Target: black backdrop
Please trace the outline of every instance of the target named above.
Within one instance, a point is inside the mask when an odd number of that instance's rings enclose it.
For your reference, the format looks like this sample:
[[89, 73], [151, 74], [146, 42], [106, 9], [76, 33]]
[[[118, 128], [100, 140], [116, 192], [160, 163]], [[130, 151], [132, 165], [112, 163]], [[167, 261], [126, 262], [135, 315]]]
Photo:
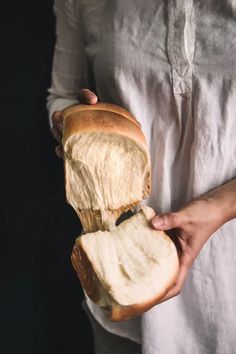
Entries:
[[50, 77], [53, 47], [55, 39], [54, 32], [55, 22], [52, 9], [53, 4], [52, 0], [25, 1], [3, 1], [0, 12], [0, 238], [0, 354], [47, 354], [92, 353], [92, 336], [88, 321], [80, 306], [82, 291], [70, 261], [70, 255], [75, 237], [80, 231], [80, 224], [74, 212], [65, 202], [62, 163], [54, 154], [55, 143], [49, 130], [46, 107], [46, 91], [50, 84]]

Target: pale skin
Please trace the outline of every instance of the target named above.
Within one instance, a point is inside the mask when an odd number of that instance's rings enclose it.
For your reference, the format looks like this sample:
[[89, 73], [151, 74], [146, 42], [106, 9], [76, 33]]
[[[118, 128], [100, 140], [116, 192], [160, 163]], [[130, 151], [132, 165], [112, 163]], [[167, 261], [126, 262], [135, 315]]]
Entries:
[[[223, 185], [195, 199], [176, 212], [161, 214], [155, 216], [151, 221], [151, 228], [158, 230], [162, 230], [168, 232], [177, 247], [180, 267], [178, 276], [175, 283], [162, 300], [161, 302], [165, 301], [179, 294], [183, 287], [188, 271], [204, 245], [213, 234], [216, 231], [225, 223], [236, 217], [236, 178]], [[62, 132], [62, 119], [60, 111], [55, 111], [52, 117], [53, 126], [52, 133], [56, 140], [61, 144]], [[81, 89], [79, 95], [79, 102], [85, 104], [97, 104], [98, 98], [94, 93], [87, 89]], [[58, 157], [63, 158], [62, 146], [58, 145], [55, 150]]]

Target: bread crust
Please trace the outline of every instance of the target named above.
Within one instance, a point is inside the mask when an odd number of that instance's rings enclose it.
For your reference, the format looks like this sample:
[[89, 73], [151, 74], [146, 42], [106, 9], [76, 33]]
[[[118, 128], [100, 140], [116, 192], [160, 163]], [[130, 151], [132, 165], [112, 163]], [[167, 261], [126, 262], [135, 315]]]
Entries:
[[93, 105], [78, 104], [72, 105], [66, 108], [62, 111], [62, 116], [63, 120], [67, 118], [66, 117], [72, 113], [85, 111], [90, 110], [88, 111], [95, 110], [93, 111], [103, 110], [107, 112], [112, 112], [117, 113], [125, 117], [130, 120], [138, 126], [141, 127], [140, 123], [137, 120], [130, 112], [123, 108], [117, 105], [106, 103], [99, 102]]
[[149, 160], [149, 156], [147, 144], [145, 137], [139, 126], [125, 116], [121, 115], [118, 113], [109, 111], [101, 110], [92, 110], [84, 110], [80, 111], [70, 112], [63, 121], [63, 138], [62, 142], [65, 150], [66, 150], [66, 144], [68, 140], [71, 136], [83, 133], [99, 132], [108, 133], [113, 133], [116, 135], [120, 135], [135, 141], [137, 145], [141, 146]]
[[97, 276], [96, 275], [93, 269], [92, 265], [88, 259], [82, 247], [79, 247], [77, 243], [75, 243], [71, 256], [71, 258], [72, 264], [80, 280], [82, 286], [91, 300], [96, 303], [99, 301], [100, 297], [98, 282]]

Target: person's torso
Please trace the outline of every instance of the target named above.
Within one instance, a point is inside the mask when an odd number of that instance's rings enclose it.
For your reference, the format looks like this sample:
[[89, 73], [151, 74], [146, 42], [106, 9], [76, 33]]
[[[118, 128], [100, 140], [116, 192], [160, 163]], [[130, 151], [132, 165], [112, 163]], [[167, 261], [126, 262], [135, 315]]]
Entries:
[[[140, 122], [149, 144], [152, 164], [152, 194], [148, 202], [160, 212], [172, 210], [176, 210], [189, 200], [236, 177], [236, 137], [236, 6], [233, 1], [211, 0], [204, 1], [164, 0], [141, 1], [131, 0], [77, 0], [77, 10], [82, 20], [86, 46], [90, 85], [97, 93], [101, 101], [110, 102], [123, 106], [132, 112]], [[236, 276], [234, 220], [218, 232], [207, 244], [194, 264], [183, 293], [177, 298], [158, 306], [142, 317], [142, 331], [144, 352], [153, 354], [158, 347], [158, 353], [233, 354], [233, 333], [236, 329], [236, 325], [231, 313], [235, 310], [235, 288], [233, 280]], [[131, 337], [135, 338], [139, 332], [137, 320], [129, 329]], [[163, 340], [168, 332], [172, 334], [172, 342]], [[218, 305], [214, 308], [214, 296]], [[190, 340], [185, 342], [186, 335]]]

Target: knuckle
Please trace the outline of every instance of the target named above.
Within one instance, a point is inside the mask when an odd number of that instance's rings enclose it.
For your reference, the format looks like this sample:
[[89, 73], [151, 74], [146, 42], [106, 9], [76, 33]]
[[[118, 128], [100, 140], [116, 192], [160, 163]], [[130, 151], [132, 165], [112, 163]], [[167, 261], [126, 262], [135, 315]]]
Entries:
[[57, 133], [54, 125], [52, 128], [52, 134], [56, 139]]
[[61, 142], [61, 135], [55, 127], [56, 126], [52, 127], [52, 134], [55, 139], [59, 142]]
[[56, 146], [55, 150], [56, 154], [59, 158], [63, 158], [63, 153], [60, 145]]
[[170, 214], [170, 220], [171, 224], [176, 226], [179, 225], [179, 215], [177, 213], [174, 213]]
[[55, 112], [54, 112], [51, 119], [52, 119], [53, 126], [54, 124], [55, 126], [56, 119]]
[[61, 119], [61, 111], [55, 111], [52, 116], [52, 120], [57, 121]]
[[79, 99], [81, 102], [82, 103], [88, 103], [88, 104], [92, 101], [93, 101], [98, 98], [97, 97], [96, 94], [89, 89], [85, 88], [82, 88], [79, 92]]

